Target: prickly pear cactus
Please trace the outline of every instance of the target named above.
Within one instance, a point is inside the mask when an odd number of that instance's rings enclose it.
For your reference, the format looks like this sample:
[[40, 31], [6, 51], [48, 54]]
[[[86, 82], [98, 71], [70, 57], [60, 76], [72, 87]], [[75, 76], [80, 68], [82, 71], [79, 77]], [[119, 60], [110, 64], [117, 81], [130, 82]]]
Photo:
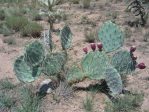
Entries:
[[24, 59], [27, 64], [32, 67], [36, 66], [40, 64], [41, 64], [41, 63], [44, 59], [45, 55], [45, 51], [43, 46], [39, 41], [35, 41], [33, 42], [26, 47], [25, 55], [23, 56], [25, 56]]
[[104, 52], [94, 51], [96, 52], [91, 52], [86, 55], [81, 64], [83, 72], [85, 73], [88, 78], [97, 80], [104, 79], [105, 77], [104, 72], [109, 65], [109, 60], [105, 53]]
[[71, 83], [77, 82], [83, 80], [85, 77], [85, 75], [79, 67], [75, 66], [73, 66], [67, 73], [67, 77], [66, 77], [68, 82]]
[[106, 75], [105, 80], [110, 90], [112, 95], [114, 96], [121, 93], [122, 91], [123, 85], [122, 87], [122, 82], [121, 77], [116, 69], [111, 66], [112, 67], [107, 68], [105, 71], [105, 77]]
[[46, 47], [48, 52], [50, 49], [51, 53], [53, 49], [53, 44], [51, 32], [50, 30], [47, 30], [42, 33], [43, 42], [45, 46], [45, 49]]
[[43, 63], [43, 71], [45, 74], [50, 76], [60, 73], [60, 72], [63, 68], [65, 63], [66, 63], [66, 55], [63, 53], [54, 53], [52, 54], [48, 54], [46, 57], [46, 58]]
[[130, 52], [126, 51], [119, 51], [115, 54], [114, 54], [111, 60], [111, 63], [117, 70], [121, 75], [125, 75], [130, 73], [135, 70], [136, 66], [135, 68], [136, 64], [137, 63], [133, 60], [132, 59]]
[[23, 56], [19, 56], [21, 57], [17, 58], [14, 64], [14, 70], [18, 79], [22, 82], [32, 82], [33, 81], [40, 75], [41, 71], [40, 67], [36, 67], [38, 66], [32, 68], [25, 63], [24, 58]]
[[116, 50], [122, 46], [124, 41], [124, 35], [123, 33], [118, 26], [110, 21], [106, 21], [108, 22], [105, 22], [99, 30], [98, 35], [98, 39], [102, 42], [104, 50], [107, 52], [110, 52]]
[[70, 28], [68, 27], [70, 26], [65, 25], [67, 26], [64, 26], [60, 33], [61, 43], [63, 51], [64, 50], [65, 50], [71, 47], [72, 37], [72, 33]]

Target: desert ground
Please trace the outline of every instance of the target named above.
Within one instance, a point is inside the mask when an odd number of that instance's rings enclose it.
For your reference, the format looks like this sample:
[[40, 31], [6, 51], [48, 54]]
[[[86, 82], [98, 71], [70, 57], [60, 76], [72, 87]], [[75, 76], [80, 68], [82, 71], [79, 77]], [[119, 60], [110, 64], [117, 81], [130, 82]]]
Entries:
[[[149, 66], [149, 41], [144, 41], [144, 37], [147, 32], [149, 32], [149, 20], [144, 27], [131, 27], [126, 24], [126, 21], [134, 19], [134, 14], [125, 11], [128, 5], [125, 1], [111, 0], [92, 0], [90, 6], [88, 9], [83, 8], [81, 4], [75, 4], [67, 2], [54, 6], [54, 9], [59, 9], [64, 11], [66, 15], [66, 18], [63, 22], [62, 20], [54, 23], [54, 29], [61, 29], [67, 22], [72, 32], [73, 36], [72, 43], [72, 47], [68, 50], [69, 58], [69, 65], [75, 62], [79, 62], [85, 54], [82, 49], [86, 46], [90, 46], [90, 43], [86, 42], [85, 33], [86, 27], [90, 30], [94, 31], [98, 30], [103, 23], [108, 20], [112, 20], [129, 36], [125, 37], [125, 40], [123, 48], [128, 50], [132, 46], [136, 46], [135, 54], [139, 62], [145, 62], [146, 68], [142, 70], [138, 69], [132, 73], [127, 78], [127, 83], [125, 89], [132, 91], [136, 91], [144, 94], [143, 100], [137, 112], [149, 112]], [[72, 93], [73, 94], [66, 98], [63, 97], [58, 100], [53, 99], [53, 94], [49, 94], [44, 97], [41, 108], [41, 112], [85, 112], [84, 108], [83, 103], [87, 96], [91, 96], [93, 99], [93, 112], [104, 112], [105, 105], [105, 100], [107, 100], [108, 96], [101, 92], [95, 92], [87, 91], [79, 90], [81, 91], [76, 91]], [[16, 59], [18, 57], [24, 52], [25, 45], [34, 40], [38, 39], [40, 38], [26, 37], [22, 37], [19, 32], [7, 36], [2, 35], [4, 34], [0, 34], [0, 80], [8, 78], [15, 84], [19, 84], [21, 82], [17, 78], [14, 71], [13, 66]], [[86, 79], [83, 81], [73, 85], [79, 87], [87, 87], [91, 84], [98, 82], [93, 80]], [[43, 31], [50, 28], [49, 24], [46, 17], [37, 23], [43, 27]], [[56, 32], [52, 32], [52, 39], [61, 51], [60, 42], [58, 36]], [[15, 40], [15, 44], [10, 45], [3, 40], [10, 39], [10, 38]], [[36, 81], [35, 85], [37, 86], [43, 79], [41, 78]], [[149, 8], [145, 7], [147, 13]], [[128, 112], [121, 110], [117, 112]], [[0, 4], [1, 8], [4, 4]], [[29, 112], [28, 110], [23, 112]]]

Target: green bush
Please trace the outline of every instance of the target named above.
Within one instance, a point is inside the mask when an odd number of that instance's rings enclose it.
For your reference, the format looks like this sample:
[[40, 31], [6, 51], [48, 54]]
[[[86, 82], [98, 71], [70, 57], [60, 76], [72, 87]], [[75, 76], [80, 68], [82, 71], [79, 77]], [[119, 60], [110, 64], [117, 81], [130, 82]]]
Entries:
[[6, 25], [12, 29], [16, 31], [19, 31], [25, 27], [23, 26], [25, 26], [29, 23], [27, 18], [23, 17], [11, 16], [10, 16], [6, 18]]
[[21, 30], [22, 37], [23, 36], [31, 36], [35, 38], [38, 37], [40, 37], [42, 29], [43, 29], [41, 25], [37, 24], [36, 22], [32, 22], [28, 24]]
[[5, 12], [2, 8], [0, 11], [0, 20], [4, 20], [5, 18]]

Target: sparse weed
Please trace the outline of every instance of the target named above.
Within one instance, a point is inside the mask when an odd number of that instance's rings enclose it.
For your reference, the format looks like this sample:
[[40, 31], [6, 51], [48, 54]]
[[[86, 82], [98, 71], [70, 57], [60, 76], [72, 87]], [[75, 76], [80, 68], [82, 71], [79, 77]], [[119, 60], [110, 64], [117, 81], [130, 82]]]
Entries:
[[15, 112], [41, 112], [39, 111], [40, 109], [40, 105], [42, 100], [41, 99], [41, 98], [34, 93], [32, 92], [31, 88], [25, 87], [24, 87], [20, 90], [21, 94], [20, 92], [21, 98], [21, 100], [19, 101], [21, 101], [19, 106], [17, 108], [16, 106]]
[[86, 112], [93, 112], [93, 98], [92, 98], [88, 96], [87, 96], [83, 103], [83, 106]]
[[10, 80], [6, 78], [7, 79], [0, 80], [0, 89], [9, 90], [14, 89], [16, 87], [13, 83], [12, 84]]
[[130, 94], [127, 94], [125, 95], [120, 98], [116, 99], [112, 102], [106, 102], [106, 104], [107, 104], [105, 108], [105, 112], [138, 112], [138, 107], [139, 109], [141, 102], [142, 104], [143, 99], [143, 95], [141, 94], [132, 94], [134, 95]]
[[0, 34], [3, 34], [4, 36], [8, 36], [12, 34], [14, 32], [12, 30], [7, 27], [3, 22], [1, 25], [0, 23]]
[[9, 97], [9, 96], [2, 93], [0, 95], [0, 110], [5, 108], [8, 109], [9, 109], [15, 105], [15, 102], [13, 98]]
[[16, 43], [16, 39], [14, 38], [6, 38], [2, 40], [4, 41], [3, 42], [8, 44], [9, 45], [15, 45]]

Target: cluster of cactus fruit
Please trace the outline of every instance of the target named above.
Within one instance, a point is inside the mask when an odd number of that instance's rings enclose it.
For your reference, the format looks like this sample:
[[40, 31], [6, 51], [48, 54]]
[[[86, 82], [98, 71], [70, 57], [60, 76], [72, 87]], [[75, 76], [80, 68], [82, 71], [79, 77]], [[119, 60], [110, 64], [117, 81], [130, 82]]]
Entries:
[[62, 48], [66, 51], [58, 52], [53, 52], [53, 46], [52, 37], [50, 31], [50, 30], [43, 32], [43, 39], [41, 40], [37, 40], [33, 42], [32, 42], [28, 45], [26, 47], [24, 55], [21, 56], [17, 58], [14, 64], [14, 70], [18, 79], [23, 82], [31, 82], [35, 80], [42, 73], [43, 73], [49, 76], [55, 76], [60, 73], [64, 66], [66, 62], [67, 58], [67, 53], [66, 49], [70, 47], [71, 37], [71, 31], [70, 29], [66, 24], [61, 31], [60, 40], [61, 38]]
[[[123, 33], [118, 26], [110, 21], [108, 21], [103, 24], [103, 26], [99, 29], [98, 36], [100, 43], [94, 43], [90, 44], [90, 48], [93, 50], [89, 52], [88, 48], [87, 47], [83, 48], [84, 53], [87, 54], [83, 58], [79, 68], [76, 66], [71, 68], [67, 75], [67, 80], [71, 83], [76, 82], [79, 80], [83, 80], [83, 78], [88, 78], [96, 80], [105, 80], [110, 90], [111, 94], [113, 96], [121, 93], [123, 88], [121, 77], [122, 75], [126, 75], [129, 74], [137, 68], [143, 69], [145, 68], [145, 64], [143, 63], [137, 64], [136, 59], [138, 58], [136, 57], [135, 57], [133, 53], [136, 49], [136, 47], [132, 46], [130, 49], [130, 51], [124, 50], [117, 50], [122, 47], [124, 40], [124, 35]], [[111, 56], [111, 57], [106, 54], [113, 51], [117, 52]]]

